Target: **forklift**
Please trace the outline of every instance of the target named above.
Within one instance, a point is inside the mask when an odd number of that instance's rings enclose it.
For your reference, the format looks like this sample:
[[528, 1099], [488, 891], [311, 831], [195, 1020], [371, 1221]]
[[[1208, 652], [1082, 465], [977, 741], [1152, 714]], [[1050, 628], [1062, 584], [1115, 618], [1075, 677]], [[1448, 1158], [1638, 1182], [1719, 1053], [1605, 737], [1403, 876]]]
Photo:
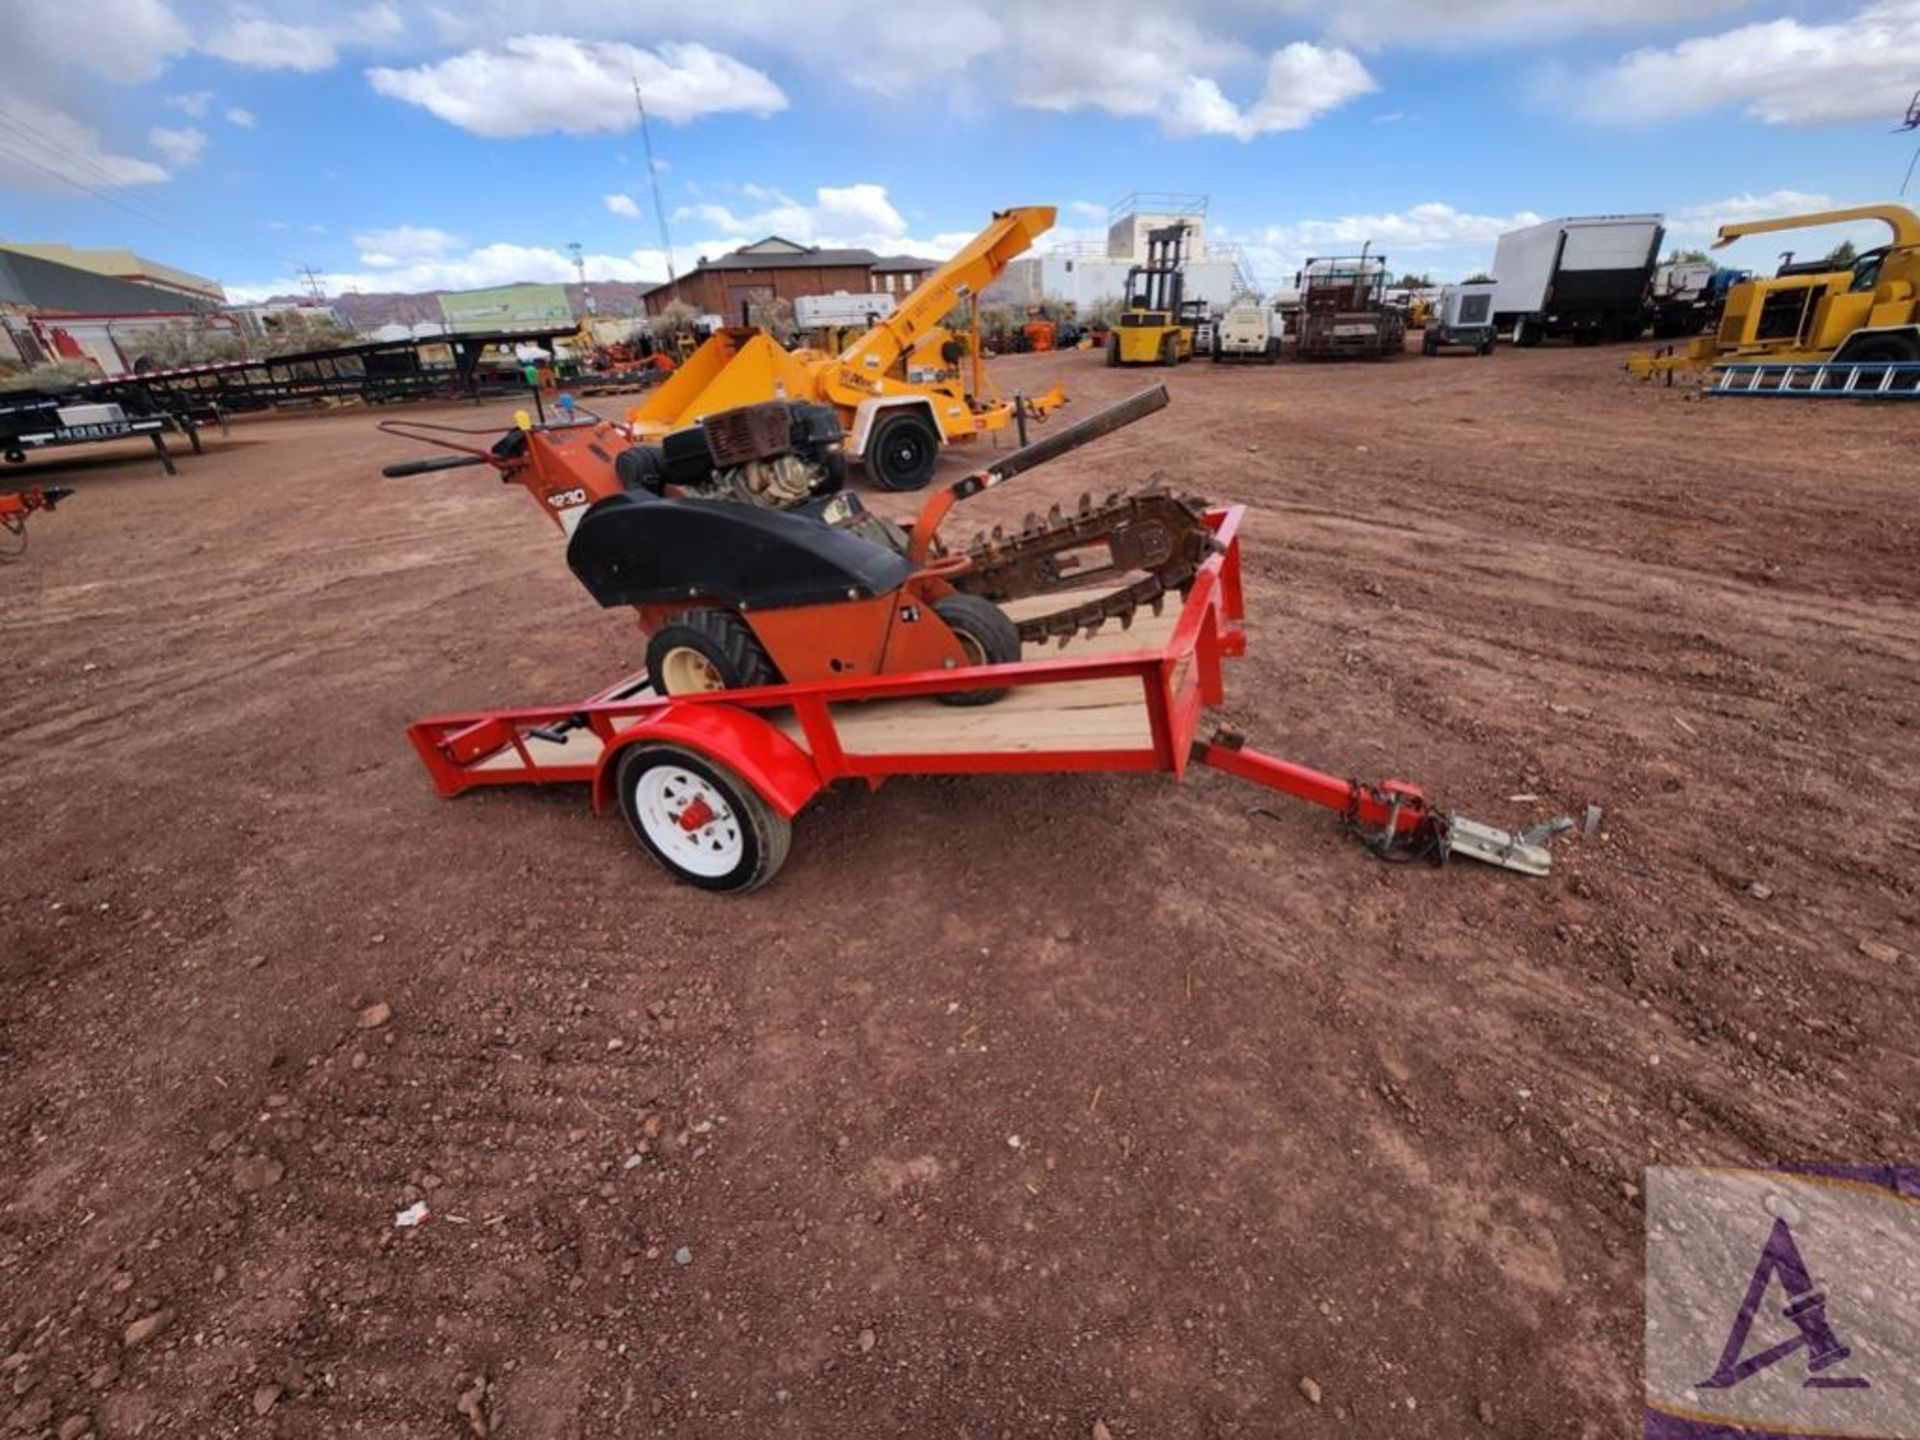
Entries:
[[1191, 228], [1185, 221], [1148, 231], [1147, 263], [1128, 270], [1124, 308], [1108, 341], [1107, 358], [1108, 366], [1152, 364], [1169, 365], [1191, 360], [1195, 350], [1194, 327], [1203, 303], [1183, 301], [1185, 240]]

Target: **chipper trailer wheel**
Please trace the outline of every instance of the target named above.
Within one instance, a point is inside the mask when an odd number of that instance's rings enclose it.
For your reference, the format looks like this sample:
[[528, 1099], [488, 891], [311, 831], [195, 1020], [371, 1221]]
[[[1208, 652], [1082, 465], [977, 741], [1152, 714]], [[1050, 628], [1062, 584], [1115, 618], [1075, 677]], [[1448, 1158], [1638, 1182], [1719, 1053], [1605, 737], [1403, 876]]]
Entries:
[[932, 423], [920, 413], [901, 411], [882, 418], [874, 428], [865, 450], [867, 467], [874, 481], [883, 489], [894, 492], [921, 490], [928, 484], [938, 463], [940, 439]]
[[668, 696], [778, 684], [779, 677], [767, 655], [747, 624], [731, 611], [698, 607], [682, 612], [654, 633], [649, 642], [646, 657], [651, 684], [657, 694]]
[[[965, 654], [969, 667], [1013, 663], [1021, 659], [1021, 643], [1016, 625], [997, 605], [981, 597], [956, 593], [935, 601], [932, 607], [936, 615], [951, 629]], [[936, 697], [943, 703], [955, 706], [975, 706], [993, 703], [1009, 693], [1006, 687], [961, 692], [942, 692]]]
[[730, 769], [680, 746], [665, 744], [634, 745], [621, 759], [616, 781], [623, 813], [641, 844], [677, 880], [708, 891], [742, 894], [758, 888], [773, 878], [785, 861], [791, 843], [791, 822]]

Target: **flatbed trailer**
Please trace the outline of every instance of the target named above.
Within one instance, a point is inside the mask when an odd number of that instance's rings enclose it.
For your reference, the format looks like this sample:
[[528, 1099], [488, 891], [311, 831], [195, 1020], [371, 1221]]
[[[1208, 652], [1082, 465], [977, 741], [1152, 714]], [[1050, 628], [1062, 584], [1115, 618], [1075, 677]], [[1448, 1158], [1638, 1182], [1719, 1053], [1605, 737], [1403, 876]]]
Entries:
[[[1550, 859], [1535, 833], [1517, 836], [1434, 810], [1419, 787], [1393, 780], [1372, 784], [1339, 778], [1259, 752], [1228, 731], [1199, 739], [1204, 710], [1224, 702], [1224, 663], [1246, 653], [1239, 533], [1245, 507], [1230, 506], [1207, 513], [1217, 545], [1180, 607], [1060, 644], [1029, 645], [1019, 663], [660, 698], [641, 671], [577, 703], [441, 715], [411, 725], [409, 739], [443, 797], [485, 787], [536, 784], [587, 784], [596, 814], [618, 804], [642, 845], [675, 877], [714, 891], [746, 892], [770, 880], [787, 854], [791, 821], [819, 791], [838, 780], [859, 779], [873, 786], [900, 775], [1124, 771], [1185, 773], [1191, 763], [1205, 764], [1339, 812], [1376, 848], [1443, 859], [1451, 852], [1532, 874], [1546, 874]], [[965, 708], [939, 704], [935, 696], [986, 686], [1010, 690], [995, 704]]]

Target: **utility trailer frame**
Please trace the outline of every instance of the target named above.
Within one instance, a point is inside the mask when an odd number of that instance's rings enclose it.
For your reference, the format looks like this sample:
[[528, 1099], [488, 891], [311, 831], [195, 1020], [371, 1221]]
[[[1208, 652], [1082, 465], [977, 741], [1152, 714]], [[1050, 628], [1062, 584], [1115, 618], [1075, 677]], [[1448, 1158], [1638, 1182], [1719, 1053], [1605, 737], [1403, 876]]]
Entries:
[[[1550, 858], [1536, 833], [1518, 836], [1435, 810], [1418, 787], [1391, 779], [1374, 785], [1326, 774], [1257, 751], [1229, 731], [1199, 739], [1203, 711], [1224, 701], [1224, 661], [1246, 653], [1239, 533], [1245, 507], [1231, 506], [1207, 512], [1217, 545], [1176, 614], [1135, 623], [1138, 637], [1105, 633], [1063, 647], [1058, 654], [1002, 665], [660, 698], [641, 671], [577, 703], [441, 715], [412, 724], [408, 736], [442, 797], [492, 785], [589, 784], [596, 814], [619, 804], [643, 845], [675, 876], [707, 889], [743, 892], [766, 882], [785, 856], [789, 821], [823, 788], [841, 779], [861, 779], [874, 788], [895, 775], [1164, 771], [1181, 778], [1191, 763], [1205, 764], [1340, 813], [1377, 849], [1444, 859], [1451, 852], [1531, 874], [1546, 874]], [[724, 874], [703, 874], [702, 836], [752, 852]], [[989, 686], [1012, 692], [995, 705], [959, 709], [932, 703], [928, 697]]]

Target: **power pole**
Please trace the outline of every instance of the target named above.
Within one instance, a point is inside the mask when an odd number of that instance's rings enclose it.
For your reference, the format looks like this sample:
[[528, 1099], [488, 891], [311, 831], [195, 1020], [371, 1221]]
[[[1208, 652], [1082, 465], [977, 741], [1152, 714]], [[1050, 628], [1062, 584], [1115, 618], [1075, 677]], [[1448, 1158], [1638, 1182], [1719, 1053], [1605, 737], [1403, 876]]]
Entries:
[[650, 128], [639, 81], [634, 73], [632, 81], [643, 137], [643, 145], [651, 192], [658, 221], [672, 302], [678, 303], [680, 299], [666, 213], [664, 209], [650, 137]]
[[309, 264], [301, 266], [301, 272], [305, 277], [311, 297], [317, 302], [324, 302], [325, 298], [324, 290], [313, 268]]

